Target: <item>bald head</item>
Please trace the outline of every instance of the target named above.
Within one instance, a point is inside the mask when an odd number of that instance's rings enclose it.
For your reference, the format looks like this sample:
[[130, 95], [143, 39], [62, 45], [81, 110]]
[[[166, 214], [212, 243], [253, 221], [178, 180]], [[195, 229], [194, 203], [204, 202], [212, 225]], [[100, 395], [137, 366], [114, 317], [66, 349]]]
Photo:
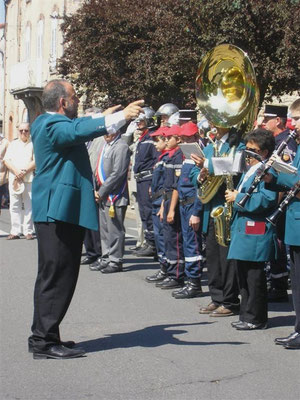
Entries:
[[58, 80], [53, 80], [48, 83], [43, 90], [42, 101], [45, 111], [54, 112], [58, 113], [63, 114], [72, 119], [77, 117], [77, 113], [79, 101], [77, 97], [74, 89], [70, 82], [66, 80], [62, 79], [56, 79]]

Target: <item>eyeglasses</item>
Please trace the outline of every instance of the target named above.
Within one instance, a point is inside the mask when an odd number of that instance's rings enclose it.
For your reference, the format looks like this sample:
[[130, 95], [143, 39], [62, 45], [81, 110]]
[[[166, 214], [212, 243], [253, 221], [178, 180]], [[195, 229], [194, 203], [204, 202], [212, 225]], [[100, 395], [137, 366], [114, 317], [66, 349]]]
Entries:
[[262, 150], [258, 149], [255, 149], [250, 147], [246, 147], [246, 150], [253, 152], [257, 154], [260, 154], [258, 153]]
[[22, 133], [23, 132], [27, 133], [30, 131], [27, 129], [19, 129], [19, 132]]

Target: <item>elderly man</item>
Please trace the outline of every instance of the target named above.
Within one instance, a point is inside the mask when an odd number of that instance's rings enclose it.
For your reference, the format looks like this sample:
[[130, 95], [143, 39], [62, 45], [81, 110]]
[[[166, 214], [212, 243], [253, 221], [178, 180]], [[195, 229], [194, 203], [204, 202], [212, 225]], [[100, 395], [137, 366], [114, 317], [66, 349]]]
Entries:
[[[10, 235], [6, 238], [9, 240], [19, 239], [22, 232], [27, 240], [33, 239], [32, 207], [31, 206], [31, 191], [33, 176], [33, 171], [35, 168], [35, 164], [32, 143], [30, 139], [30, 132], [29, 123], [21, 123], [19, 127], [19, 138], [10, 143], [4, 158], [4, 162], [9, 171], [9, 183], [10, 205], [11, 227]], [[24, 210], [22, 210], [22, 204], [24, 204]]]
[[100, 225], [100, 236], [101, 240], [102, 256], [100, 260], [90, 266], [91, 271], [99, 270], [103, 273], [113, 273], [122, 271], [125, 242], [125, 231], [124, 222], [126, 210], [129, 203], [128, 187], [127, 182], [128, 169], [130, 161], [130, 151], [128, 146], [121, 138], [121, 134], [117, 133], [112, 135], [104, 135], [104, 142], [100, 149], [95, 173], [96, 179], [96, 186], [98, 190], [96, 193], [96, 199], [99, 203]]
[[141, 111], [142, 100], [131, 103], [122, 111], [112, 114], [121, 106], [116, 106], [106, 111], [107, 116], [98, 118], [87, 117], [77, 118], [79, 100], [72, 85], [67, 80], [52, 80], [45, 86], [42, 97], [45, 114], [39, 116], [32, 125], [32, 138], [36, 159], [36, 175], [33, 182], [33, 218], [35, 225], [38, 243], [38, 272], [34, 295], [34, 312], [32, 328], [32, 334], [29, 339], [29, 349], [35, 359], [45, 358], [60, 359], [82, 357], [86, 352], [82, 349], [73, 349], [74, 342], [61, 342], [59, 326], [70, 304], [76, 285], [79, 272], [82, 247], [85, 228], [98, 230], [98, 221], [92, 183], [92, 173], [85, 142], [105, 134], [114, 134], [129, 120], [136, 117]]

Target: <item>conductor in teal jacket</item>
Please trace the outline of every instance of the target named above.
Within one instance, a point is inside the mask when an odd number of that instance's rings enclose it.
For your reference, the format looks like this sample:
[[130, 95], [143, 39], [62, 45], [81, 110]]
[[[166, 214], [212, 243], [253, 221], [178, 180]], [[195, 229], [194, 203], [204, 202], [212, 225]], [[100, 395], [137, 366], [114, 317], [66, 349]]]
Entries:
[[73, 349], [75, 342], [62, 342], [60, 338], [59, 326], [70, 304], [76, 285], [79, 271], [82, 246], [85, 228], [98, 230], [98, 223], [92, 183], [92, 174], [85, 142], [102, 135], [115, 133], [129, 120], [138, 116], [141, 111], [142, 100], [132, 103], [123, 110], [115, 113], [119, 106], [107, 110], [104, 117], [95, 118], [89, 117], [77, 118], [79, 100], [72, 85], [67, 80], [52, 80], [45, 86], [42, 99], [46, 113], [38, 117], [33, 123], [31, 129], [32, 140], [36, 159], [36, 174], [32, 187], [32, 200], [33, 216], [38, 244], [38, 271], [34, 293], [34, 311], [32, 329], [32, 334], [29, 338], [29, 349], [35, 359], [42, 358], [74, 358], [84, 355], [84, 349]]

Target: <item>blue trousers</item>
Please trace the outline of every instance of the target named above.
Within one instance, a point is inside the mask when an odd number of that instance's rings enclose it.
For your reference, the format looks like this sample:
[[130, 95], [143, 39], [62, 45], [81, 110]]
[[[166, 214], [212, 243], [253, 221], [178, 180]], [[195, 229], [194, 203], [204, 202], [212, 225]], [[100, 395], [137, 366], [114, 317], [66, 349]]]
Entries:
[[149, 191], [151, 184], [151, 180], [137, 182], [137, 203], [138, 201], [140, 215], [144, 232], [144, 236], [147, 243], [151, 244], [153, 246], [155, 245], [154, 240], [153, 226], [152, 215], [152, 202], [150, 198]]
[[184, 261], [182, 243], [182, 234], [180, 220], [179, 207], [176, 208], [175, 213], [175, 220], [173, 224], [169, 224], [167, 221], [167, 215], [169, 210], [170, 204], [170, 200], [165, 200], [164, 205], [163, 231], [165, 247], [165, 252], [168, 264], [168, 269], [167, 271], [169, 276], [176, 279], [182, 279], [184, 276]]
[[160, 219], [157, 215], [158, 212], [160, 208], [160, 205], [157, 205], [153, 204], [152, 209], [152, 215], [153, 225], [155, 244], [161, 269], [165, 272], [167, 272], [167, 259], [165, 253], [164, 235], [163, 232], [163, 224], [160, 220]]
[[202, 251], [202, 246], [201, 225], [196, 233], [189, 224], [189, 220], [193, 213], [194, 204], [188, 204], [186, 205], [180, 205], [180, 211], [181, 225], [183, 240], [183, 250], [185, 262], [185, 273], [188, 278], [198, 278], [201, 276], [202, 268], [203, 268], [202, 263], [203, 258]]

